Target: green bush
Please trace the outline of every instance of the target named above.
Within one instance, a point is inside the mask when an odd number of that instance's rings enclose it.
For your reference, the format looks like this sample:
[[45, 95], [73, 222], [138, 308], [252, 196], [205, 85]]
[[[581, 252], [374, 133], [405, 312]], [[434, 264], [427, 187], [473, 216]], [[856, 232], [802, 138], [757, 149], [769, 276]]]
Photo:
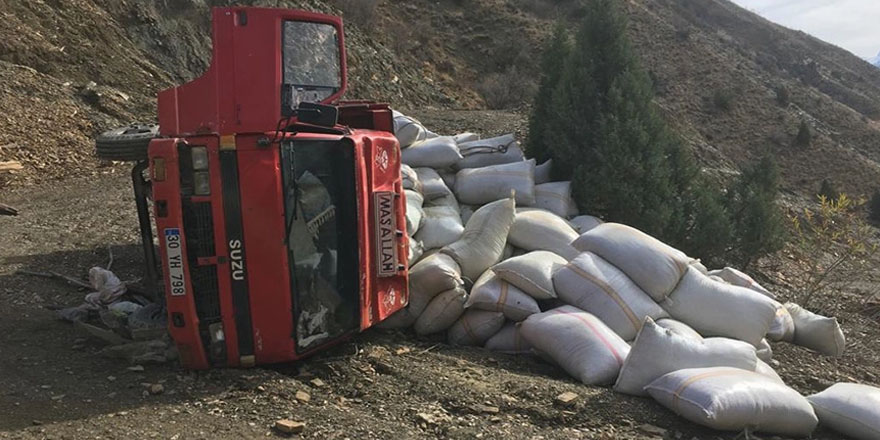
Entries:
[[728, 191], [727, 206], [733, 226], [733, 244], [732, 259], [742, 267], [747, 267], [758, 257], [780, 250], [786, 241], [786, 232], [784, 218], [776, 203], [779, 187], [779, 170], [771, 156], [766, 156], [757, 163], [745, 169], [737, 180]]
[[812, 131], [808, 123], [804, 120], [802, 120], [797, 134], [795, 140], [795, 145], [802, 147], [810, 147], [812, 140]]
[[784, 85], [780, 85], [775, 88], [776, 96], [776, 100], [779, 105], [783, 107], [787, 107], [790, 103], [790, 93], [788, 89]]
[[828, 179], [824, 179], [821, 183], [820, 188], [818, 194], [819, 197], [824, 197], [829, 200], [833, 201], [839, 198], [840, 194], [835, 185]]
[[571, 49], [571, 43], [568, 31], [563, 24], [557, 24], [553, 34], [544, 51], [541, 64], [541, 75], [538, 92], [535, 97], [529, 124], [529, 134], [526, 146], [526, 154], [536, 159], [538, 163], [542, 163], [550, 157], [549, 149], [545, 146], [549, 116], [552, 108], [552, 92], [559, 82], [565, 61]]
[[869, 215], [869, 219], [875, 222], [880, 222], [880, 190], [875, 191], [870, 200], [868, 206]]
[[733, 90], [729, 89], [717, 89], [713, 94], [712, 101], [715, 108], [726, 112], [732, 110], [735, 99], [735, 94]]

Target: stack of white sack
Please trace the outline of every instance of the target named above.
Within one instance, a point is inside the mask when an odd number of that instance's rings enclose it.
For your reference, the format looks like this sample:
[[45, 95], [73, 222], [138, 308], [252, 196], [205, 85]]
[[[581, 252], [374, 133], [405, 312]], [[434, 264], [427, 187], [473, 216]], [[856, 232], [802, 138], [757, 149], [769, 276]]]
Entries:
[[[788, 387], [771, 366], [772, 342], [791, 342], [829, 356], [841, 356], [846, 343], [837, 320], [815, 314], [791, 303], [783, 304], [750, 276], [732, 267], [708, 271], [700, 261], [634, 228], [581, 213], [573, 202], [571, 182], [553, 182], [552, 160], [539, 165], [524, 156], [513, 134], [482, 140], [474, 133], [438, 137], [412, 118], [397, 115], [394, 128], [402, 146], [402, 178], [407, 197], [407, 227], [411, 242], [410, 305], [383, 323], [382, 327], [411, 328], [423, 335], [445, 332], [450, 344], [477, 346], [512, 355], [540, 355], [585, 384], [611, 386], [618, 392], [652, 397], [687, 419], [724, 431], [748, 427], [779, 435], [806, 435], [816, 426], [816, 415], [805, 399]], [[684, 406], [676, 396], [676, 387], [693, 401]]]

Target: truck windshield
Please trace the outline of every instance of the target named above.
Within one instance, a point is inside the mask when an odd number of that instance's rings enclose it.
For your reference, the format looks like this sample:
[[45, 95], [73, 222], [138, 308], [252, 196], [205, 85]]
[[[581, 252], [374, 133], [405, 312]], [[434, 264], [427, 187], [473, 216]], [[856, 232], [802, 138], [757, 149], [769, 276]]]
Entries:
[[282, 32], [283, 62], [283, 98], [290, 101], [285, 103], [295, 109], [300, 102], [319, 102], [329, 97], [340, 89], [342, 80], [341, 74], [340, 49], [336, 27], [328, 24], [296, 21], [284, 21]]
[[291, 272], [297, 347], [301, 351], [312, 348], [359, 327], [359, 305], [357, 217], [353, 147], [345, 141], [295, 141], [282, 143], [282, 169], [286, 202], [285, 206], [288, 234], [287, 238]]

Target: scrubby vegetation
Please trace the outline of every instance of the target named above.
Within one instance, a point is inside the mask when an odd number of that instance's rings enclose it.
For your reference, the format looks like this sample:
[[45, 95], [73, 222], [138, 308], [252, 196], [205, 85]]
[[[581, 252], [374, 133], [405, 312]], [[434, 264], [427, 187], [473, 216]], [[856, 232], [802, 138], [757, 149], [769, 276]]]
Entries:
[[[735, 260], [746, 265], [757, 257], [779, 249], [782, 242], [783, 221], [775, 204], [779, 174], [769, 157], [744, 173], [725, 195], [718, 185], [703, 176], [681, 139], [669, 129], [654, 105], [651, 78], [641, 65], [626, 36], [626, 18], [614, 0], [592, 0], [587, 3], [588, 11], [572, 43], [559, 29], [548, 46], [542, 67], [543, 75], [530, 122], [529, 153], [540, 160], [553, 158], [555, 178], [573, 180], [573, 195], [579, 206], [607, 220], [629, 224], [672, 244], [693, 255], [714, 262]], [[728, 99], [719, 107], [730, 109], [733, 91]]]

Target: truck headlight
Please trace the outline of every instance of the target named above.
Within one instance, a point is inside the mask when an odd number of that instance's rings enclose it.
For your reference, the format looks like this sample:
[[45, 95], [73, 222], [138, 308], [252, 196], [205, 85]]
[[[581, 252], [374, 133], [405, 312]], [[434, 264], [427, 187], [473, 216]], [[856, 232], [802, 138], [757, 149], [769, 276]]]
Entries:
[[192, 147], [191, 149], [192, 165], [194, 170], [208, 170], [209, 166], [207, 148], [205, 147]]
[[210, 195], [210, 176], [208, 171], [194, 171], [194, 177], [193, 181], [194, 185], [194, 191], [195, 195]]

